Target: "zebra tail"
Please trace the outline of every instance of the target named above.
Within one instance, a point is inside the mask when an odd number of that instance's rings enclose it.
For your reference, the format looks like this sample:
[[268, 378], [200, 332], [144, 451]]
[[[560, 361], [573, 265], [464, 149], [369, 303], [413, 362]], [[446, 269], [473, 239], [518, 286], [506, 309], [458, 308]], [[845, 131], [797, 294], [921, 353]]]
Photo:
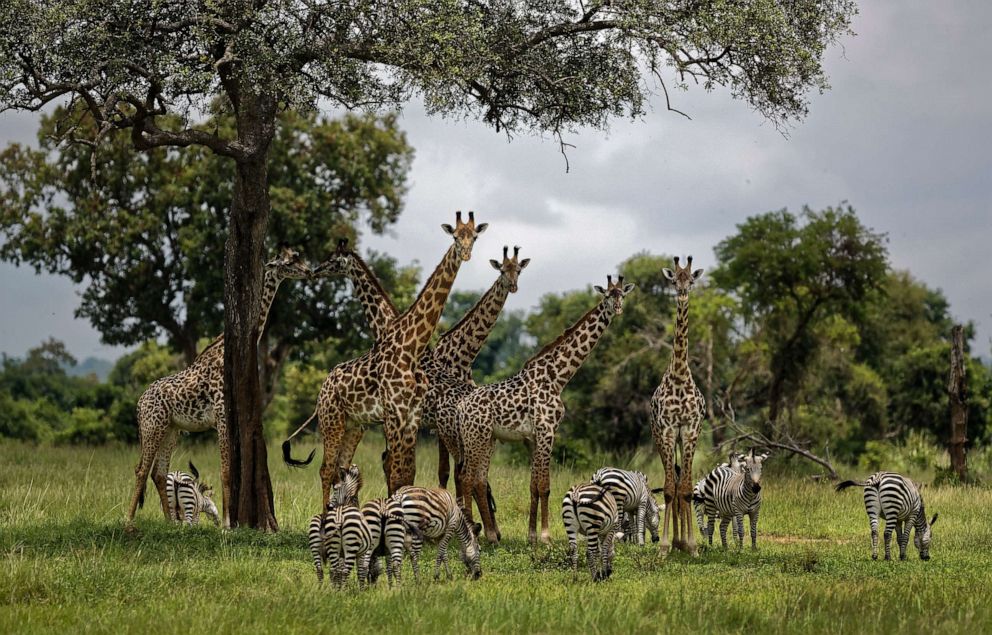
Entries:
[[193, 479], [198, 481], [200, 477], [199, 473], [197, 469], [190, 459], [188, 466], [192, 475], [195, 478]]
[[145, 493], [147, 482], [147, 477], [144, 482], [143, 482], [139, 491], [138, 504], [139, 508], [143, 508], [144, 501], [145, 497]]
[[600, 493], [592, 499], [584, 500], [577, 500], [573, 497], [573, 505], [589, 505], [594, 504], [600, 501], [607, 494], [607, 490], [602, 487]]
[[415, 539], [419, 541], [423, 540], [423, 534], [421, 528], [417, 525], [408, 521], [404, 515], [390, 515], [389, 517], [395, 520], [401, 521], [406, 529], [413, 537]]
[[840, 483], [835, 487], [835, 491], [839, 492], [848, 488], [856, 486], [861, 487], [865, 486], [865, 482], [859, 482], [851, 480], [847, 480]]
[[283, 442], [282, 447], [283, 460], [288, 465], [294, 467], [303, 467], [310, 464], [315, 455], [316, 449], [312, 450], [306, 459], [301, 461], [293, 459], [291, 455], [291, 440], [308, 427], [317, 414], [315, 409], [313, 414]]

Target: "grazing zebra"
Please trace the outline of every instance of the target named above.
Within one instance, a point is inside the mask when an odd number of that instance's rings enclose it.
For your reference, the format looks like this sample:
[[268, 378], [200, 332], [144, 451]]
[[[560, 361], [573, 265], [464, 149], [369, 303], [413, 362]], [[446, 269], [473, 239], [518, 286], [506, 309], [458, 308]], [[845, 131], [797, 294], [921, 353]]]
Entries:
[[477, 536], [482, 526], [478, 524], [471, 525], [452, 494], [443, 489], [431, 489], [405, 485], [392, 496], [401, 506], [403, 516], [408, 525], [418, 528], [418, 533], [410, 532], [410, 550], [415, 579], [419, 580], [419, 559], [425, 537], [438, 542], [438, 551], [435, 566], [435, 579], [439, 579], [442, 564], [449, 580], [452, 576], [447, 559], [448, 542], [453, 538], [459, 539], [461, 558], [473, 579], [479, 579], [482, 574]]
[[739, 550], [743, 545], [743, 515], [748, 514], [750, 521], [752, 548], [756, 550], [757, 525], [761, 500], [761, 473], [763, 461], [769, 457], [768, 452], [757, 456], [753, 448], [741, 458], [742, 463], [740, 471], [731, 473], [725, 478], [716, 483], [709, 492], [701, 492], [694, 502], [704, 504], [709, 500], [712, 504], [712, 508], [720, 519], [721, 540], [723, 547], [727, 548], [726, 535], [727, 525], [733, 522], [736, 529], [735, 533]]
[[[592, 483], [609, 490], [618, 506], [619, 520], [616, 525], [616, 530], [626, 533], [623, 529], [628, 515], [631, 520], [629, 524], [632, 529], [631, 533], [639, 545], [644, 545], [645, 522], [648, 521], [649, 528], [653, 522], [652, 539], [658, 541], [659, 512], [657, 503], [651, 494], [661, 492], [662, 488], [650, 490], [645, 473], [605, 467], [596, 471], [591, 478]], [[650, 515], [652, 502], [654, 515]]]
[[[704, 540], [712, 546], [715, 522], [718, 515], [713, 499], [713, 492], [722, 486], [723, 482], [742, 470], [743, 456], [735, 452], [730, 452], [727, 463], [722, 463], [694, 485], [693, 498], [698, 528]], [[732, 528], [735, 539], [737, 536], [737, 528], [735, 524]]]
[[352, 568], [357, 562], [359, 587], [363, 589], [368, 581], [367, 563], [366, 554], [372, 550], [372, 535], [362, 511], [354, 505], [345, 504], [330, 506], [326, 512], [315, 515], [310, 521], [308, 534], [310, 551], [314, 562], [318, 583], [322, 583], [325, 563], [329, 566], [332, 582], [339, 587], [344, 585]]
[[[652, 542], [658, 542], [661, 517], [661, 513], [665, 507], [664, 503], [659, 504], [653, 492], [649, 494], [647, 509], [645, 516], [645, 526], [648, 532], [650, 532]], [[633, 525], [636, 518], [628, 514], [623, 514], [623, 519], [621, 522], [620, 530], [615, 537], [627, 542], [632, 542], [636, 541], [640, 544], [644, 544], [645, 536], [643, 531], [638, 533]]]
[[169, 511], [174, 521], [192, 525], [198, 524], [200, 512], [204, 513], [214, 521], [215, 525], [219, 525], [220, 521], [218, 509], [212, 499], [213, 490], [208, 484], [199, 481], [199, 473], [190, 460], [189, 465], [191, 474], [180, 471], [169, 472], [166, 477], [166, 487]]
[[573, 486], [565, 495], [562, 502], [562, 516], [569, 544], [569, 557], [574, 570], [578, 570], [578, 535], [585, 535], [587, 542], [587, 562], [593, 581], [607, 580], [612, 573], [614, 550], [615, 530], [619, 520], [619, 509], [615, 499], [608, 489], [592, 483]]
[[900, 552], [900, 560], [905, 560], [910, 530], [915, 528], [914, 543], [920, 554], [920, 558], [925, 561], [930, 559], [929, 548], [932, 536], [931, 528], [938, 518], [936, 513], [928, 523], [923, 500], [916, 484], [899, 474], [890, 472], [878, 472], [868, 477], [865, 482], [845, 481], [837, 485], [836, 492], [854, 486], [864, 487], [864, 504], [870, 522], [872, 546], [872, 560], [878, 560], [878, 526], [880, 517], [885, 521], [884, 538], [885, 560], [891, 560], [890, 547], [891, 533], [895, 530]]
[[[374, 584], [381, 574], [380, 557], [385, 557], [389, 584], [401, 582], [401, 566], [407, 531], [408, 527], [399, 501], [393, 498], [378, 498], [366, 502], [361, 509], [371, 534], [373, 548], [366, 553], [366, 565], [370, 583]], [[420, 532], [416, 527], [410, 526], [411, 533]]]

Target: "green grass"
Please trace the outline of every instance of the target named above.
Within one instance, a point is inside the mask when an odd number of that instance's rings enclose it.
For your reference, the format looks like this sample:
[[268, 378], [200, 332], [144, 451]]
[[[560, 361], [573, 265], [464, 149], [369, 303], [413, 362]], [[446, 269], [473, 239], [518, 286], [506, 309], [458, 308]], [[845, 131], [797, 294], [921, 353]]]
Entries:
[[[992, 524], [992, 492], [973, 488], [925, 488], [928, 511], [940, 512], [929, 563], [921, 562], [912, 547], [908, 562], [870, 561], [867, 523], [858, 490], [835, 495], [830, 485], [766, 473], [758, 552], [707, 550], [699, 557], [660, 557], [655, 546], [619, 545], [613, 580], [594, 585], [583, 568], [577, 577], [565, 565], [565, 541], [556, 502], [552, 508], [553, 546], [531, 549], [525, 541], [529, 470], [498, 460], [491, 473], [504, 543], [483, 549], [484, 578], [472, 583], [458, 561], [455, 581], [414, 583], [407, 563], [402, 587], [388, 589], [384, 579], [371, 591], [318, 589], [305, 545], [305, 523], [320, 505], [317, 466], [293, 471], [269, 454], [281, 532], [270, 536], [247, 530], [223, 532], [211, 526], [185, 529], [164, 522], [152, 487], [148, 506], [138, 514], [136, 535], [123, 533], [124, 505], [130, 495], [137, 449], [124, 447], [85, 449], [40, 447], [0, 442], [0, 632], [138, 632], [366, 632], [396, 628], [396, 632], [714, 632], [916, 632], [949, 633], [992, 631]], [[359, 450], [358, 463], [367, 469], [363, 499], [385, 493], [378, 459], [382, 437], [370, 434]], [[173, 464], [183, 466], [191, 455], [206, 480], [218, 481], [218, 460], [214, 446], [182, 446]], [[552, 500], [592, 471], [557, 468], [554, 473]], [[436, 450], [426, 443], [420, 450], [418, 483], [435, 483]], [[646, 455], [636, 457], [656, 485], [661, 483], [660, 462]]]

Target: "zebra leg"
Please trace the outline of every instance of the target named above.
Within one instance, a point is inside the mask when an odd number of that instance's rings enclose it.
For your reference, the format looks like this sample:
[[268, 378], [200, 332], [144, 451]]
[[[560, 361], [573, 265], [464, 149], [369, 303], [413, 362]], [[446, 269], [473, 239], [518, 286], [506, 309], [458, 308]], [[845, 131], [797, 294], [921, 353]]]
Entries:
[[757, 528], [758, 518], [760, 510], [756, 508], [749, 513], [750, 524], [750, 528], [752, 547], [753, 551], [757, 549], [756, 541], [757, 535]]
[[742, 550], [743, 546], [744, 533], [743, 522], [743, 514], [740, 514], [735, 517], [735, 522], [737, 533], [737, 543], [738, 551]]
[[722, 546], [725, 551], [727, 548], [727, 540], [726, 536], [727, 528], [731, 521], [729, 518], [721, 517], [720, 521], [720, 525], [719, 529], [721, 538]]
[[638, 506], [637, 512], [635, 529], [636, 541], [639, 546], [644, 546], [645, 542], [645, 518], [647, 510], [647, 504], [646, 501]]
[[708, 539], [709, 545], [712, 546], [715, 532], [716, 519], [716, 515], [709, 515], [707, 519], [707, 525], [705, 534]]
[[367, 588], [369, 584], [369, 559], [366, 555], [372, 552], [370, 550], [363, 554], [359, 555], [357, 559], [357, 569], [359, 589], [361, 590]]
[[615, 538], [612, 530], [605, 535], [601, 548], [603, 573], [601, 579], [605, 580], [611, 577], [614, 554], [614, 548]]
[[877, 516], [871, 516], [870, 519], [871, 543], [872, 547], [871, 552], [873, 561], [878, 559], [878, 526], [879, 522]]
[[419, 567], [419, 560], [423, 545], [422, 539], [412, 538], [410, 548], [411, 561], [414, 573], [415, 582], [419, 582], [420, 578]]
[[601, 580], [600, 565], [600, 549], [598, 536], [594, 531], [587, 535], [587, 563], [593, 582]]
[[900, 554], [900, 560], [903, 561], [907, 559], [907, 549], [911, 524], [907, 522], [898, 521], [896, 525], [896, 533]]
[[447, 549], [452, 533], [453, 527], [449, 526], [449, 529], [442, 536], [438, 542], [437, 549], [437, 555], [435, 565], [434, 578], [436, 582], [440, 578], [441, 568], [444, 567], [448, 580], [452, 579], [452, 575], [447, 562]]
[[884, 542], [885, 560], [891, 560], [891, 555], [890, 546], [892, 530], [892, 524], [887, 519], [884, 531]]

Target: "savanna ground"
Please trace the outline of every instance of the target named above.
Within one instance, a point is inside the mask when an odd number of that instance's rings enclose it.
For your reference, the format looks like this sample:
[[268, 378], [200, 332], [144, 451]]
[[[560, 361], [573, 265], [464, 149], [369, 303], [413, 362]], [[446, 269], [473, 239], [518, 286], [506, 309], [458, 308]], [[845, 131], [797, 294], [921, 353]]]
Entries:
[[[123, 532], [124, 505], [130, 494], [137, 449], [123, 446], [89, 449], [50, 447], [2, 442], [0, 456], [0, 632], [305, 632], [572, 632], [866, 632], [992, 633], [992, 525], [992, 491], [976, 488], [925, 488], [928, 510], [939, 513], [930, 562], [921, 562], [912, 545], [908, 562], [870, 561], [867, 522], [858, 490], [836, 495], [830, 485], [778, 474], [766, 468], [758, 552], [712, 549], [695, 559], [678, 554], [662, 559], [654, 546], [619, 545], [613, 579], [592, 584], [583, 565], [576, 577], [566, 565], [566, 544], [558, 510], [560, 497], [571, 483], [587, 479], [592, 470], [554, 469], [551, 547], [530, 548], [525, 539], [529, 472], [500, 454], [490, 476], [498, 504], [503, 544], [483, 547], [483, 579], [472, 583], [456, 558], [455, 580], [415, 584], [407, 561], [402, 586], [390, 589], [382, 578], [376, 588], [359, 594], [354, 583], [344, 592], [318, 587], [305, 545], [305, 524], [318, 507], [319, 488], [316, 464], [304, 470], [290, 469], [269, 453], [281, 532], [271, 536], [244, 529], [225, 533], [209, 525], [185, 530], [164, 522], [153, 487], [133, 535]], [[367, 474], [362, 499], [385, 494], [378, 458], [382, 437], [369, 433], [356, 458]], [[191, 457], [206, 480], [216, 483], [219, 471], [215, 446], [183, 444], [173, 464], [184, 467]], [[435, 483], [436, 449], [427, 442], [419, 449], [418, 484]], [[634, 457], [634, 466], [646, 470], [654, 485], [661, 483], [660, 461], [644, 452]], [[697, 461], [697, 474], [710, 458]]]

